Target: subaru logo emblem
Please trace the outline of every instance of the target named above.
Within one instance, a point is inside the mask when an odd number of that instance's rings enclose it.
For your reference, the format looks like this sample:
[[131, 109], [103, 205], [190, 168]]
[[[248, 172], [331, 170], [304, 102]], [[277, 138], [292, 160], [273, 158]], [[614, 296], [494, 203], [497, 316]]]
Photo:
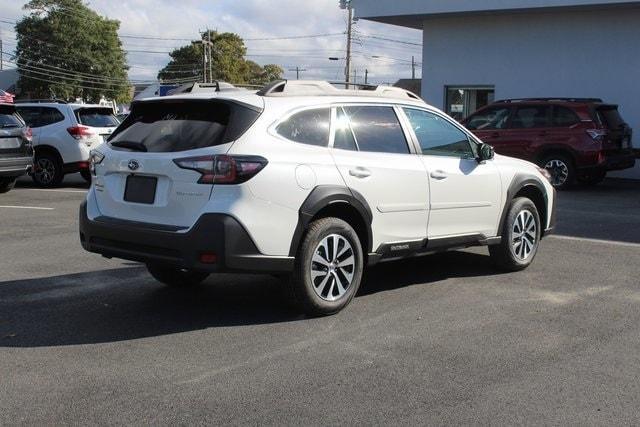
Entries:
[[133, 159], [128, 162], [128, 168], [133, 171], [139, 169], [140, 165], [138, 161]]

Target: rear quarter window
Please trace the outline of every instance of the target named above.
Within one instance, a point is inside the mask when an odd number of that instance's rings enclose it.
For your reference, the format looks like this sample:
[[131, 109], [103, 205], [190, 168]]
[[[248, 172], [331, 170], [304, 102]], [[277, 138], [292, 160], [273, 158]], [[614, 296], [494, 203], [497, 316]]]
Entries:
[[601, 123], [609, 129], [618, 129], [622, 127], [625, 123], [619, 112], [617, 108], [612, 106], [613, 107], [602, 107], [597, 110], [598, 119]]
[[22, 107], [18, 106], [16, 109], [29, 127], [36, 128], [46, 126], [64, 121], [65, 119], [64, 115], [57, 109], [52, 107]]
[[177, 152], [215, 146], [233, 141], [241, 136], [255, 121], [259, 117], [260, 112], [244, 106], [230, 102], [203, 100], [205, 101], [181, 101], [170, 101], [146, 102], [134, 106], [130, 114], [108, 141], [112, 146], [118, 148], [118, 142], [125, 143], [132, 143], [142, 146], [149, 152]]
[[327, 147], [328, 145], [330, 132], [331, 110], [327, 108], [307, 110], [294, 114], [277, 126], [276, 131], [280, 136], [292, 141], [308, 145]]
[[555, 106], [553, 114], [553, 125], [556, 127], [570, 127], [580, 122], [580, 120], [577, 114], [569, 108], [560, 106]]

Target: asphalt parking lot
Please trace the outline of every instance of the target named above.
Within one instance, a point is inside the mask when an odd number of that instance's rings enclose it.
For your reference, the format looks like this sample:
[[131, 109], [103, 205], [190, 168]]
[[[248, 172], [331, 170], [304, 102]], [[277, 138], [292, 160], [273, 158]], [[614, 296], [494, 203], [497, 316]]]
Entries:
[[369, 272], [358, 296], [347, 310], [330, 318], [306, 319], [291, 312], [281, 298], [275, 278], [259, 276], [216, 276], [194, 290], [178, 291], [161, 287], [138, 264], [102, 258], [82, 251], [77, 236], [77, 208], [87, 188], [75, 177], [58, 190], [42, 191], [23, 180], [14, 191], [0, 197], [0, 424], [340, 424], [639, 424], [640, 414], [640, 182], [612, 180], [593, 188], [560, 193], [557, 235], [544, 240], [535, 265], [520, 274], [498, 274], [491, 266], [485, 249], [458, 251], [409, 261], [380, 265]]

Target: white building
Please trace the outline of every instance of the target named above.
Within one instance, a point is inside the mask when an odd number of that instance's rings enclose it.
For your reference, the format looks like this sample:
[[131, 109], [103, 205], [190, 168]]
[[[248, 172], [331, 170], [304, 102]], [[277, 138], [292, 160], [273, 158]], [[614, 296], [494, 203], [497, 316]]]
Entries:
[[[358, 18], [423, 30], [423, 69], [422, 96], [430, 103], [452, 114], [467, 115], [479, 107], [498, 98], [541, 97], [601, 97], [607, 102], [619, 104], [622, 116], [635, 130], [634, 145], [640, 147], [640, 1], [614, 0], [351, 0]], [[640, 164], [636, 169], [617, 174], [640, 179]]]

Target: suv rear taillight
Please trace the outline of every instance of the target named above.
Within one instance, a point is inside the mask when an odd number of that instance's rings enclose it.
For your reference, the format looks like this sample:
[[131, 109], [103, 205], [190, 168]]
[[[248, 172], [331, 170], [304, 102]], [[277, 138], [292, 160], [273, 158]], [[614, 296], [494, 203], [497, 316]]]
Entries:
[[240, 156], [219, 155], [215, 156], [203, 156], [175, 159], [174, 162], [179, 168], [193, 170], [199, 172], [201, 176], [197, 183], [204, 184], [237, 184], [245, 182], [250, 179], [263, 169], [268, 163], [265, 158], [258, 156]]
[[87, 139], [95, 135], [95, 132], [91, 129], [85, 126], [78, 125], [67, 128], [67, 132], [74, 138], [77, 140]]
[[602, 142], [604, 138], [608, 133], [607, 130], [601, 129], [587, 129], [586, 131], [592, 139], [596, 142]]

